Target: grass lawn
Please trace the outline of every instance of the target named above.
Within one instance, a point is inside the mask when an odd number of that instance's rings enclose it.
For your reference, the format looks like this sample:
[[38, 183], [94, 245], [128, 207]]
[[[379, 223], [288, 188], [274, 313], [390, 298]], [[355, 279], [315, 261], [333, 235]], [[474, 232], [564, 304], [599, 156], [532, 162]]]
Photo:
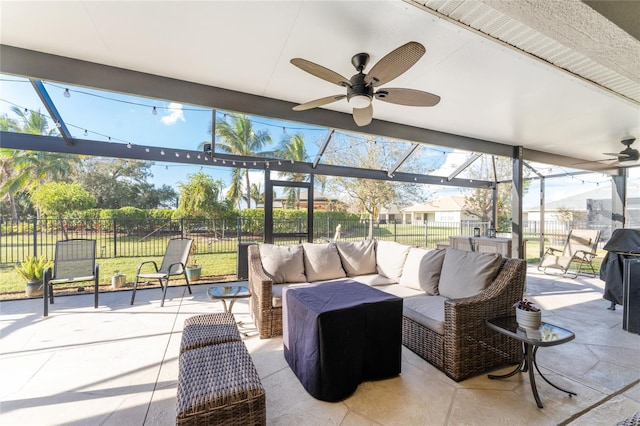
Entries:
[[[111, 290], [111, 278], [117, 270], [121, 274], [125, 274], [128, 287], [132, 287], [137, 269], [142, 261], [153, 260], [159, 265], [163, 259], [159, 257], [128, 257], [104, 259], [98, 259], [101, 290]], [[221, 253], [219, 254], [199, 254], [197, 258], [202, 267], [202, 276], [200, 281], [228, 281], [236, 278], [236, 253]], [[0, 267], [0, 299], [12, 299], [25, 297], [25, 280], [17, 274], [13, 266]], [[89, 281], [73, 284], [55, 286], [56, 291], [77, 291], [77, 287], [87, 287], [92, 285]], [[153, 265], [146, 265], [143, 271], [153, 272]], [[150, 285], [160, 285], [156, 282]]]

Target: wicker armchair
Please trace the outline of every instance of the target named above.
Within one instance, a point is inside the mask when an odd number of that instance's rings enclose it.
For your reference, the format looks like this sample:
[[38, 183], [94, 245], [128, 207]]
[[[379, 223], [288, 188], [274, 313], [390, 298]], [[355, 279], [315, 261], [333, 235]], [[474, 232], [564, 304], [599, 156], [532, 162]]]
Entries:
[[403, 344], [417, 354], [444, 372], [456, 382], [507, 364], [520, 362], [522, 351], [519, 342], [486, 327], [485, 320], [493, 317], [513, 314], [513, 304], [523, 296], [526, 277], [526, 261], [517, 259], [503, 259], [500, 272], [489, 287], [475, 296], [461, 299], [450, 299], [445, 302], [445, 325], [444, 335], [439, 334], [430, 329], [403, 316]]
[[248, 257], [249, 289], [252, 296], [250, 299], [250, 312], [257, 328], [261, 339], [283, 335], [282, 306], [274, 307], [272, 302], [273, 298], [273, 282], [265, 273], [263, 269], [258, 245], [252, 245], [248, 247]]

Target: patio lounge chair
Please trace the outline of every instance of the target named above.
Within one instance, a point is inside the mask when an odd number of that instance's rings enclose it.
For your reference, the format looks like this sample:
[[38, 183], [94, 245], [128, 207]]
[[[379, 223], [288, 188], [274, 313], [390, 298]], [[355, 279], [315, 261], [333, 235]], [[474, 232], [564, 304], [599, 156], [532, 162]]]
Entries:
[[[583, 265], [587, 265], [591, 270], [591, 273], [595, 278], [596, 272], [592, 263], [593, 259], [597, 256], [596, 251], [600, 236], [600, 231], [596, 230], [590, 230], [572, 229], [569, 233], [562, 249], [549, 247], [545, 252], [537, 268], [546, 274], [568, 276], [575, 279], [582, 271]], [[569, 275], [571, 263], [577, 263], [577, 269]], [[556, 269], [560, 269], [560, 273], [551, 273], [547, 272], [547, 268]]]
[[[159, 269], [155, 261], [146, 261], [141, 263], [138, 267], [131, 299], [131, 305], [133, 305], [136, 293], [138, 283], [140, 278], [147, 279], [157, 279], [160, 283], [163, 290], [163, 294], [161, 306], [164, 306], [164, 302], [166, 295], [168, 284], [171, 277], [180, 275], [184, 276], [190, 294], [192, 294], [188, 278], [185, 271], [185, 268], [193, 240], [186, 238], [175, 238], [169, 240], [160, 268]], [[140, 272], [145, 264], [153, 264], [155, 271], [146, 273]]]
[[90, 281], [94, 281], [94, 308], [98, 308], [98, 303], [99, 289], [98, 285], [99, 279], [99, 265], [95, 263], [96, 255], [96, 240], [86, 239], [70, 239], [56, 242], [55, 255], [53, 269], [50, 267], [45, 270], [44, 275], [44, 317], [48, 316], [48, 303], [54, 304], [53, 284], [58, 284]]

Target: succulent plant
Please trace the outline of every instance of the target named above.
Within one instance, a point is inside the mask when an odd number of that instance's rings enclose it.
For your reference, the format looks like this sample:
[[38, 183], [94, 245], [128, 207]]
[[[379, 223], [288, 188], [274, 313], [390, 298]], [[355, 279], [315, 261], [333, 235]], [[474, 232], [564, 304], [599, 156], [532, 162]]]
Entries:
[[43, 257], [33, 256], [27, 256], [25, 261], [20, 264], [21, 265], [16, 266], [16, 270], [20, 276], [21, 276], [29, 282], [34, 282], [42, 280], [45, 269], [53, 265], [53, 262]]
[[540, 312], [540, 308], [536, 307], [534, 303], [526, 299], [524, 299], [514, 303], [516, 304], [512, 305], [518, 309], [521, 309], [525, 311], [534, 312]]

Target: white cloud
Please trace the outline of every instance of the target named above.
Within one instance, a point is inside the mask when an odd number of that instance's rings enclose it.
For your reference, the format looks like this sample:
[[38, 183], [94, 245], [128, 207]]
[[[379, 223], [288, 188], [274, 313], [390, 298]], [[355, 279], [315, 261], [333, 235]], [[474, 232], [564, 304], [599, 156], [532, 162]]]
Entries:
[[164, 125], [174, 125], [179, 120], [185, 122], [184, 114], [182, 108], [182, 104], [178, 103], [170, 103], [168, 107], [168, 111], [167, 115], [163, 116], [161, 119]]

